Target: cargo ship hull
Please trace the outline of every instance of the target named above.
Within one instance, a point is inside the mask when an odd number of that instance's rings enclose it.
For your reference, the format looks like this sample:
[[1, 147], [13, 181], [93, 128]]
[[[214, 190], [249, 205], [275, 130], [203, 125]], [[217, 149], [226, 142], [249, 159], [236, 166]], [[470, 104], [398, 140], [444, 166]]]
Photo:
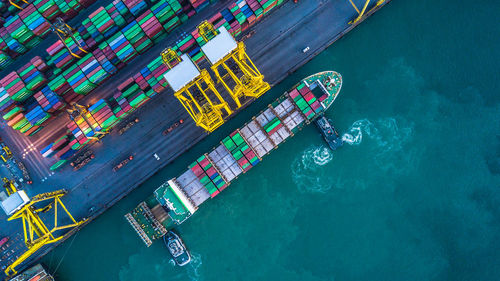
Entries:
[[341, 90], [342, 82], [341, 75], [333, 71], [325, 71], [310, 76], [302, 80], [294, 87], [290, 91], [286, 92], [242, 127], [237, 129], [221, 141], [219, 145], [193, 162], [183, 174], [167, 181], [155, 190], [154, 194], [141, 203], [125, 217], [146, 245], [150, 246], [153, 242], [166, 234], [168, 230], [182, 223], [195, 213], [201, 204], [211, 198], [215, 197], [228, 187], [236, 178], [245, 173], [262, 161], [264, 157], [270, 153], [282, 143], [323, 114], [333, 103]]

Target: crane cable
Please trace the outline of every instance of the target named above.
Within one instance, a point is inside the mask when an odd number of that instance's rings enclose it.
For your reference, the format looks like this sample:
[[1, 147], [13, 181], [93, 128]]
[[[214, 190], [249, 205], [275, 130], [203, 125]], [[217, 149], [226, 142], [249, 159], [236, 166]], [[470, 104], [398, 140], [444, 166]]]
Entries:
[[79, 233], [79, 231], [77, 231], [73, 236], [73, 237], [69, 245], [66, 249], [58, 264], [57, 265], [55, 270], [54, 271], [53, 275], [55, 275], [59, 267], [67, 254], [69, 250], [73, 244], [74, 240], [75, 240]]

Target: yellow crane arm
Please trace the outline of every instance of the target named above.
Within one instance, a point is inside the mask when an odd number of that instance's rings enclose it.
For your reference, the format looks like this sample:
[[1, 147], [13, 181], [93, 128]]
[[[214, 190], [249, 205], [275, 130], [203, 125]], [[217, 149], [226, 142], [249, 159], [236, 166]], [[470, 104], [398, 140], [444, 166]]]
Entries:
[[[349, 22], [349, 24], [354, 24], [360, 20], [361, 20], [363, 16], [364, 16], [369, 3], [371, 2], [370, 0], [366, 0], [362, 10], [360, 11], [352, 1], [353, 0], [349, 0], [351, 4], [354, 8], [357, 11], [358, 15], [353, 21]], [[372, 8], [372, 10], [383, 4], [386, 1], [384, 0], [378, 0], [375, 6], [375, 7]]]
[[13, 180], [10, 180], [6, 178], [3, 178], [4, 188], [6, 189], [7, 193], [9, 196], [17, 192], [17, 189], [14, 184]]
[[10, 265], [4, 270], [4, 273], [8, 276], [12, 276], [16, 274], [18, 272], [14, 269], [26, 260], [34, 253], [39, 250], [39, 249], [45, 245], [45, 243], [38, 243], [31, 248], [29, 249], [20, 256]]
[[360, 12], [356, 5], [354, 4], [352, 0], [349, 0], [349, 1], [354, 8], [357, 12], [359, 15], [360, 13]]
[[[57, 242], [63, 239], [66, 234], [60, 235], [56, 235], [57, 231], [74, 228], [84, 223], [86, 219], [77, 222], [64, 205], [60, 198], [64, 196], [67, 192], [66, 190], [58, 190], [56, 191], [50, 192], [37, 195], [31, 198], [29, 202], [11, 216], [8, 221], [19, 219], [21, 219], [23, 224], [24, 238], [28, 250], [19, 257], [10, 265], [5, 270], [5, 274], [10, 277], [18, 272], [14, 269], [28, 259], [36, 252], [46, 245]], [[50, 229], [48, 228], [39, 216], [39, 213], [44, 213], [53, 208], [54, 208], [54, 226]], [[59, 225], [58, 212], [58, 205], [62, 208], [66, 215], [72, 222], [63, 225]], [[38, 208], [33, 204], [48, 200], [54, 200], [44, 207]]]

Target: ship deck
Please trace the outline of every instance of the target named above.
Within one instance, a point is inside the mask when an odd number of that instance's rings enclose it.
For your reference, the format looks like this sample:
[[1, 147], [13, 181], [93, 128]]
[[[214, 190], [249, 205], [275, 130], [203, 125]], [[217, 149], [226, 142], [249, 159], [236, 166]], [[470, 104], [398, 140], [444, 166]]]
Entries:
[[[310, 76], [302, 80], [266, 107], [241, 127], [235, 130], [222, 140], [219, 145], [196, 159], [180, 176], [172, 178], [156, 189], [154, 193], [125, 216], [133, 228], [148, 247], [155, 241], [165, 234], [164, 228], [169, 229], [181, 224], [197, 211], [203, 203], [223, 192], [238, 178], [260, 163], [265, 156], [269, 154], [311, 122], [322, 116], [338, 95], [342, 86], [342, 79], [340, 74], [334, 71], [324, 71]], [[316, 95], [312, 92], [317, 90]]]
[[[341, 89], [342, 85], [342, 78], [340, 74], [336, 73], [335, 72], [333, 77], [334, 83], [331, 88], [325, 90], [331, 94], [321, 103], [327, 107], [329, 107], [334, 102], [337, 97], [337, 96]], [[332, 73], [328, 71], [324, 71], [310, 76], [305, 78], [304, 81], [308, 84], [315, 83], [316, 80], [323, 81], [321, 82], [325, 81], [330, 75]], [[313, 93], [315, 92], [313, 89]], [[320, 95], [316, 95], [317, 97]]]
[[[195, 125], [172, 95], [159, 94], [154, 101], [146, 104], [135, 113], [142, 120], [123, 135], [113, 132], [91, 148], [97, 157], [88, 165], [76, 172], [67, 167], [55, 173], [49, 172], [46, 160], [35, 151], [27, 153], [24, 162], [33, 179], [34, 185], [25, 187], [29, 196], [62, 188], [70, 190], [64, 201], [76, 218], [94, 217], [100, 214], [148, 178], [205, 137], [206, 133]], [[254, 26], [255, 34], [245, 40], [248, 54], [264, 75], [267, 82], [273, 86], [353, 28], [347, 22], [355, 17], [356, 13], [347, 0], [303, 0], [296, 4], [289, 0]], [[111, 81], [99, 88], [88, 98], [89, 102], [97, 100], [103, 95], [109, 92], [130, 75], [142, 68], [165, 47], [169, 45], [177, 39], [176, 31], [150, 50], [123, 69]], [[35, 146], [37, 142], [21, 136], [2, 125], [0, 135], [9, 146], [17, 157], [21, 158], [25, 148]], [[7, 222], [4, 214], [0, 214], [0, 236], [9, 236], [13, 238], [10, 250], [20, 254], [24, 248], [19, 234], [22, 230], [21, 222]], [[209, 8], [180, 27], [179, 31], [190, 31], [204, 18], [212, 15], [215, 8]], [[112, 173], [113, 166], [130, 155], [134, 155], [134, 160], [116, 173]], [[180, 119], [187, 121], [167, 136], [162, 136], [162, 130]], [[310, 51], [304, 54], [301, 49], [309, 45]], [[224, 6], [228, 1], [221, 1], [214, 5]], [[39, 253], [38, 257], [49, 251], [48, 247]], [[14, 69], [24, 62], [20, 61], [13, 64]], [[356, 5], [362, 5], [363, 0], [355, 0]], [[160, 158], [159, 162], [152, 155], [156, 153]]]

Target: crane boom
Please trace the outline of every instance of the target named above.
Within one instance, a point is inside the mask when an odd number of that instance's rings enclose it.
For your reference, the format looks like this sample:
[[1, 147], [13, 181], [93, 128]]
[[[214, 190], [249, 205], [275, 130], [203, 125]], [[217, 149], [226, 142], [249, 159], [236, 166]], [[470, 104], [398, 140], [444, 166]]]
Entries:
[[[62, 240], [67, 233], [58, 236], [59, 232], [64, 230], [73, 229], [86, 222], [86, 218], [77, 222], [60, 199], [68, 192], [65, 190], [59, 190], [36, 195], [28, 199], [25, 192], [16, 188], [12, 181], [3, 178], [9, 197], [16, 196], [26, 199], [7, 213], [11, 216], [6, 220], [11, 221], [21, 219], [22, 221], [24, 236], [24, 240], [27, 250], [3, 271], [7, 276], [11, 276], [17, 274], [16, 268], [28, 259], [45, 245], [52, 244]], [[54, 222], [50, 229], [39, 215], [43, 213], [47, 213], [50, 209], [54, 209]], [[59, 207], [61, 207], [66, 215], [69, 219], [70, 223], [59, 225]], [[40, 205], [48, 202], [48, 204]]]

